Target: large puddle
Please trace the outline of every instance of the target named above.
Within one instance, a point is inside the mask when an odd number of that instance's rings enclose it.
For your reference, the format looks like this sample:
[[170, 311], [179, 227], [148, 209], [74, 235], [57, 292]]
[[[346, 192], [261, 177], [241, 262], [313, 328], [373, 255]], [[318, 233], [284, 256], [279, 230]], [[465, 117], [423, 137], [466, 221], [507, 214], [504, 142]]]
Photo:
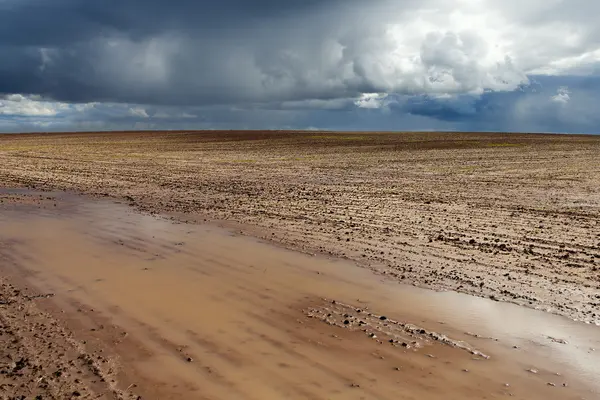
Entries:
[[[136, 271], [151, 269], [161, 276], [157, 281], [145, 280], [147, 275], [121, 275], [123, 280], [133, 279], [141, 284], [153, 285], [161, 282], [182, 285], [161, 294], [176, 296], [178, 290], [193, 290], [195, 284], [206, 298], [224, 299], [230, 289], [226, 282], [236, 287], [230, 294], [250, 303], [257, 296], [270, 296], [272, 302], [285, 301], [291, 304], [309, 296], [333, 299], [427, 329], [471, 345], [491, 355], [490, 363], [509, 359], [515, 375], [539, 375], [544, 382], [560, 385], [566, 379], [580, 381], [600, 393], [600, 328], [544, 312], [514, 305], [452, 292], [435, 292], [392, 282], [344, 261], [296, 253], [213, 226], [180, 224], [166, 219], [137, 213], [125, 205], [102, 200], [88, 200], [72, 195], [50, 193], [43, 196], [61, 195], [65, 207], [57, 209], [50, 207], [24, 213], [18, 208], [0, 214], [0, 239], [17, 239], [29, 244], [29, 257], [13, 255], [17, 261], [29, 260], [27, 267], [46, 277], [48, 286], [59, 285], [51, 279], [50, 274], [64, 275], [88, 292], [84, 295], [113, 296], [115, 302], [127, 302], [128, 298], [120, 297], [121, 286], [96, 288], [91, 282], [126, 273], [123, 269], [135, 266]], [[64, 240], [72, 248], [70, 256], [78, 261], [86, 260], [89, 270], [68, 266], [69, 255], [64, 255], [57, 249]], [[146, 295], [138, 295], [131, 310], [138, 313], [159, 311], [144, 308], [139, 302], [151, 304], [152, 299]], [[185, 323], [185, 313], [166, 312], [174, 325]], [[240, 296], [252, 285], [257, 285], [256, 293]], [[187, 328], [199, 331], [207, 328], [192, 325]], [[189, 272], [201, 273], [204, 278], [200, 280]], [[216, 323], [219, 329], [226, 329], [229, 325]], [[270, 303], [255, 303], [261, 307], [269, 307]], [[17, 194], [31, 193], [27, 191], [10, 191]], [[171, 307], [180, 307], [174, 300]], [[217, 301], [212, 306], [221, 307]]]

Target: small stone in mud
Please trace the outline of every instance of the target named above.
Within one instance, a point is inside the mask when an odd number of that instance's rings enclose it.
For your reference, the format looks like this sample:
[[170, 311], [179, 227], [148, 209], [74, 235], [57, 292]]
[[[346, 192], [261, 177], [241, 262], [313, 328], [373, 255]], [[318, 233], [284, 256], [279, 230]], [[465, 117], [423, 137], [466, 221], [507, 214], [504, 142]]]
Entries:
[[188, 362], [192, 362], [194, 360], [190, 357], [187, 357], [186, 361]]
[[526, 371], [534, 374], [537, 374], [538, 372], [538, 370], [532, 368], [530, 369], [529, 369]]
[[550, 382], [547, 383], [548, 386], [552, 386], [552, 387], [556, 386], [554, 383]]

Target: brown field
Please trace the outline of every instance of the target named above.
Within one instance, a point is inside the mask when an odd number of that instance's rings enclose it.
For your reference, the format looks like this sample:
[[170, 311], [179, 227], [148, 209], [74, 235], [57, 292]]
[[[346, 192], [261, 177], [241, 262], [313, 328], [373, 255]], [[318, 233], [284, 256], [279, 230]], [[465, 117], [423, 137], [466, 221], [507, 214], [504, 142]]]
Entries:
[[588, 322], [600, 321], [600, 137], [524, 134], [266, 132], [135, 132], [123, 133], [0, 135], [0, 181], [6, 185], [70, 190], [127, 199], [144, 211], [185, 213], [184, 219], [199, 218], [241, 224], [235, 228], [303, 251], [345, 257], [397, 280], [429, 288], [448, 289], [538, 308]]
[[0, 350], [0, 399], [18, 398], [189, 399], [399, 399], [501, 399], [592, 399], [600, 393], [598, 382], [600, 309], [600, 137], [521, 134], [269, 132], [117, 132], [101, 133], [0, 135], [0, 340], [11, 344]]

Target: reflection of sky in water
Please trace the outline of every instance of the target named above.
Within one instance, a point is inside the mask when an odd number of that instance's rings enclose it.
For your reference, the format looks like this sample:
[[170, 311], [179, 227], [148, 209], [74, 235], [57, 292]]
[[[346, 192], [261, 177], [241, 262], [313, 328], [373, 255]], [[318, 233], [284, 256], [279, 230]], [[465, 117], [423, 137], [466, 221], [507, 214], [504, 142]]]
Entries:
[[[564, 317], [507, 303], [493, 301], [489, 299], [471, 296], [454, 292], [433, 292], [429, 290], [390, 284], [390, 297], [405, 304], [410, 304], [411, 312], [425, 316], [430, 319], [447, 322], [451, 327], [483, 336], [496, 338], [505, 344], [516, 345], [528, 351], [541, 353], [545, 356], [563, 363], [579, 371], [581, 375], [598, 387], [600, 374], [600, 327], [594, 325], [576, 322]], [[553, 342], [549, 337], [566, 340], [567, 344]]]

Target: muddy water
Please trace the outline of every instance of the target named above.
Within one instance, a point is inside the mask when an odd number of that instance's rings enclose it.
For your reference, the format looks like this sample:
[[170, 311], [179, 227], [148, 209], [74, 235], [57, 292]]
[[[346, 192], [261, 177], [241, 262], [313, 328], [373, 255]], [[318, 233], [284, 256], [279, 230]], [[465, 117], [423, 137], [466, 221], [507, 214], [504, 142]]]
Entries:
[[[129, 333], [130, 344], [113, 349], [124, 368], [123, 384], [135, 381], [139, 392], [151, 398], [394, 398], [495, 398], [594, 399], [600, 392], [600, 328], [539, 311], [451, 292], [439, 293], [387, 281], [344, 261], [296, 253], [213, 226], [181, 224], [162, 218], [137, 213], [123, 204], [54, 193], [42, 196], [59, 198], [43, 207], [26, 202], [3, 207], [0, 218], [0, 261], [3, 274], [27, 274], [29, 281], [41, 291], [56, 293], [53, 299], [67, 315], [64, 320], [86, 318], [92, 321], [106, 321]], [[417, 344], [406, 348], [380, 340], [364, 334], [379, 327], [369, 322], [358, 329], [309, 317], [307, 310], [328, 310], [324, 315], [337, 312], [331, 308], [332, 301], [349, 306], [339, 314], [359, 320], [358, 310], [386, 317], [385, 328], [395, 327], [389, 320], [425, 329], [428, 335], [411, 334], [398, 328], [399, 343]], [[432, 340], [429, 334], [446, 335], [455, 347]], [[477, 350], [491, 358], [478, 357], [465, 349]], [[94, 328], [99, 340], [104, 340], [100, 328]]]
[[[428, 317], [422, 323], [435, 329], [453, 333], [453, 337], [460, 337], [473, 343], [489, 340], [507, 345], [516, 351], [523, 352], [530, 355], [534, 354], [542, 359], [546, 358], [554, 363], [561, 364], [570, 370], [574, 370], [592, 385], [597, 385], [597, 378], [600, 373], [600, 338], [600, 328], [568, 319], [564, 317], [507, 303], [499, 302], [454, 292], [436, 292], [410, 287], [399, 288], [395, 285], [384, 284], [391, 299], [404, 304], [408, 303], [414, 305], [411, 310], [402, 312], [407, 318], [419, 321], [419, 315]], [[434, 317], [442, 327], [436, 328], [436, 324], [430, 321]]]

